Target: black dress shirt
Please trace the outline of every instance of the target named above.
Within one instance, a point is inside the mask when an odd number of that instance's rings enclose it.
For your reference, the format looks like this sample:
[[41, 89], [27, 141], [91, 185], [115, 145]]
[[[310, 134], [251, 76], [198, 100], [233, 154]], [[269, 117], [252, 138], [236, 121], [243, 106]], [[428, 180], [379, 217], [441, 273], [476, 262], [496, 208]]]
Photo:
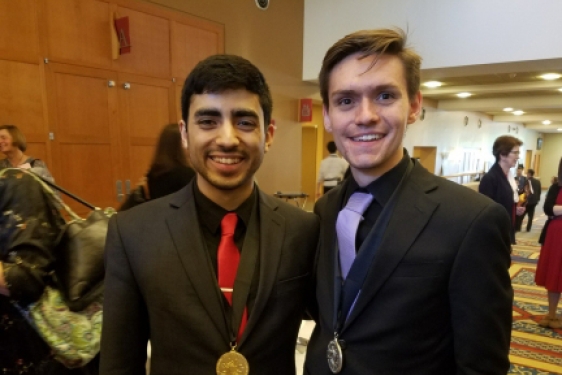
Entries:
[[356, 240], [356, 249], [359, 249], [361, 245], [375, 224], [384, 207], [389, 201], [393, 193], [399, 185], [401, 180], [405, 173], [411, 160], [405, 149], [404, 155], [401, 161], [393, 168], [365, 187], [361, 188], [352, 177], [346, 190], [344, 202], [342, 208], [343, 208], [353, 193], [357, 191], [367, 192], [373, 195], [374, 199], [363, 215], [364, 219], [359, 225]]

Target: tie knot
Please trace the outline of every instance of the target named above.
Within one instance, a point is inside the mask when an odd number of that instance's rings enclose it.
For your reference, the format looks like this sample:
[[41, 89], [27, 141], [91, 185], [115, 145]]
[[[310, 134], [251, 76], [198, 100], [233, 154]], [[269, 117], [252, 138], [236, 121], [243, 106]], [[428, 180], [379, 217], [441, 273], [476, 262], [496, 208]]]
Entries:
[[221, 230], [222, 236], [230, 235], [234, 234], [238, 218], [237, 214], [233, 212], [228, 212], [223, 218], [221, 222]]
[[373, 195], [368, 193], [356, 192], [351, 195], [344, 209], [347, 209], [353, 211], [361, 215], [364, 213], [367, 208], [371, 203], [373, 199]]

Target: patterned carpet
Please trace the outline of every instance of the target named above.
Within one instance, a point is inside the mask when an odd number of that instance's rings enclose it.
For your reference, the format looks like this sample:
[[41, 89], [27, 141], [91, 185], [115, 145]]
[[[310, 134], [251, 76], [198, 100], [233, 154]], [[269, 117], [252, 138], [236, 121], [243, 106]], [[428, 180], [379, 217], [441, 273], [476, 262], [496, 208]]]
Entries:
[[[535, 285], [534, 280], [536, 265], [540, 252], [540, 245], [536, 242], [544, 221], [544, 214], [534, 221], [534, 229], [529, 233], [517, 233], [517, 244], [513, 248], [512, 258], [513, 262], [510, 270], [515, 296], [513, 308], [513, 325], [510, 358], [512, 364], [509, 374], [533, 375], [562, 374], [562, 329], [554, 330], [540, 327], [537, 323], [547, 312], [548, 307], [545, 289]], [[562, 314], [560, 308], [558, 314]]]

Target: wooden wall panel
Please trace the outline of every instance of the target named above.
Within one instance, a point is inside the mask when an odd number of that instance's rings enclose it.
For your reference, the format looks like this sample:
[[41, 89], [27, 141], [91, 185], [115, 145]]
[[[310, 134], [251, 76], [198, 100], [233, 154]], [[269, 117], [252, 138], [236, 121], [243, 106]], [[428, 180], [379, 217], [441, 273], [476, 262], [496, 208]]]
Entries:
[[35, 1], [31, 0], [19, 0], [15, 1], [7, 0], [0, 0], [0, 58], [4, 58], [31, 62], [32, 61], [36, 62], [39, 56], [38, 29], [36, 19], [36, 14]]
[[0, 95], [0, 124], [12, 124], [19, 127], [30, 141], [46, 140], [47, 133], [44, 119], [42, 89], [43, 83], [41, 76], [41, 68], [39, 65], [12, 61], [6, 61], [0, 60], [0, 80], [1, 84]]
[[177, 22], [173, 22], [172, 33], [172, 73], [179, 81], [183, 81], [198, 62], [211, 55], [219, 53], [224, 53], [224, 29], [210, 25], [206, 28], [184, 24]]
[[[174, 98], [174, 86], [172, 81], [133, 76], [127, 76], [122, 74], [119, 81], [120, 91], [119, 89], [121, 121], [121, 145], [123, 165], [123, 175], [134, 184], [145, 174], [153, 155], [158, 136], [164, 126], [175, 121]], [[123, 89], [123, 83], [129, 83], [131, 87], [127, 90]]]
[[45, 30], [46, 44], [48, 48], [48, 58], [52, 61], [58, 62], [77, 63], [81, 65], [111, 68], [111, 37], [109, 3], [92, 0], [42, 0], [41, 17]]
[[168, 19], [160, 17], [123, 7], [117, 7], [117, 17], [129, 17], [129, 21], [131, 41], [131, 53], [120, 55], [115, 65], [121, 71], [157, 77], [169, 77], [171, 72], [170, 65], [170, 23]]
[[110, 71], [83, 68], [59, 64], [48, 64], [48, 88], [50, 103], [50, 123], [55, 133], [55, 139], [52, 146], [54, 155], [58, 161], [57, 165], [61, 173], [57, 180], [71, 191], [100, 207], [118, 206], [115, 186], [120, 177], [121, 165], [119, 155], [120, 137], [117, 112], [118, 104], [116, 85], [109, 85], [117, 75]]
[[[116, 180], [110, 167], [114, 161], [112, 158], [112, 150], [110, 144], [101, 145], [99, 144], [77, 143], [63, 143], [60, 147], [60, 153], [66, 157], [61, 158], [61, 169], [65, 172], [57, 179], [57, 183], [94, 205], [102, 208], [109, 207], [118, 207], [119, 203], [116, 200], [116, 190], [115, 186]], [[83, 216], [90, 211], [88, 208], [73, 200], [65, 198], [65, 202], [69, 204], [72, 209]]]

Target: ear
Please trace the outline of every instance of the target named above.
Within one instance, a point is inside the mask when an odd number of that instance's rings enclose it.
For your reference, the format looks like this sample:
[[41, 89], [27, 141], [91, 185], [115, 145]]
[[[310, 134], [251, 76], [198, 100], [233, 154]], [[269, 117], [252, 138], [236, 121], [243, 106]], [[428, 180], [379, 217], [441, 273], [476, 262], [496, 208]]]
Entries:
[[325, 105], [323, 105], [323, 109], [324, 127], [327, 132], [332, 133], [332, 125], [329, 116], [329, 109], [327, 109]]
[[410, 102], [409, 114], [408, 115], [407, 124], [411, 124], [415, 122], [417, 119], [422, 108], [422, 101], [423, 103], [422, 95], [420, 91], [418, 91], [418, 92]]
[[270, 123], [267, 127], [265, 135], [265, 145], [264, 149], [265, 153], [267, 153], [269, 149], [269, 148], [273, 142], [273, 139], [276, 128], [276, 126]]
[[182, 140], [182, 145], [186, 150], [188, 147], [187, 126], [187, 125], [184, 120], [180, 120], [178, 124]]

